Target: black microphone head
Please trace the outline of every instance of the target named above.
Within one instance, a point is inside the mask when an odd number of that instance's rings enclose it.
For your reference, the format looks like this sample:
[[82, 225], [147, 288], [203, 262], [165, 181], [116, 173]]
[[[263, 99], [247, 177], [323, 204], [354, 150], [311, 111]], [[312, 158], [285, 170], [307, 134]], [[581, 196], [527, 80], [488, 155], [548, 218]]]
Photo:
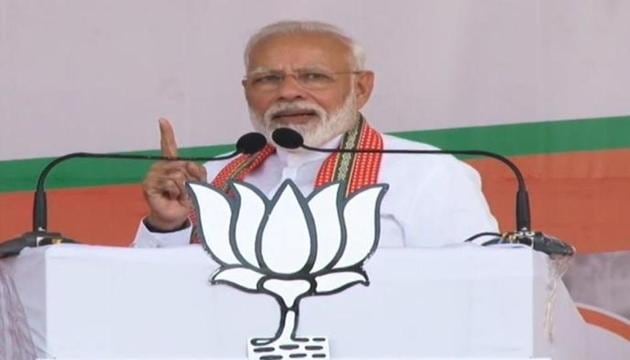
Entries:
[[237, 152], [245, 154], [253, 154], [261, 150], [266, 146], [267, 142], [265, 136], [259, 133], [255, 132], [250, 132], [240, 137], [236, 143], [236, 148]]
[[278, 145], [284, 148], [291, 149], [296, 149], [303, 146], [304, 140], [301, 134], [294, 130], [289, 128], [279, 128], [273, 131], [272, 136], [273, 141]]

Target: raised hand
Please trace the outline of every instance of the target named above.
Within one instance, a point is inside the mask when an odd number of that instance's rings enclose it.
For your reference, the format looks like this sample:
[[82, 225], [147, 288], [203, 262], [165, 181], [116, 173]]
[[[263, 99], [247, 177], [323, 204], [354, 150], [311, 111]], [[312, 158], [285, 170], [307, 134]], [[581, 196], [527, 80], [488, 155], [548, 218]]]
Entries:
[[[193, 162], [183, 161], [161, 161], [154, 164], [147, 175], [143, 184], [144, 195], [150, 209], [149, 214], [145, 220], [154, 228], [164, 231], [176, 230], [186, 223], [191, 210], [191, 203], [185, 188], [185, 181], [206, 181], [206, 172], [204, 167]], [[163, 156], [170, 158], [177, 158], [178, 150], [173, 127], [167, 119], [161, 118], [159, 122], [161, 151]]]

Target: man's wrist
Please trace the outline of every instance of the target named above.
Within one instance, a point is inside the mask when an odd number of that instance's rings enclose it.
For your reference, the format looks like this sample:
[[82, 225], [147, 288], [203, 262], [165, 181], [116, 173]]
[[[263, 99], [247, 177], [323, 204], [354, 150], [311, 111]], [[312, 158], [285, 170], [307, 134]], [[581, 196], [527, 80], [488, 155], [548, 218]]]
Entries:
[[187, 218], [182, 224], [170, 227], [164, 226], [160, 226], [153, 224], [146, 216], [142, 221], [144, 226], [150, 231], [148, 232], [157, 233], [169, 233], [183, 230], [190, 226], [190, 222]]

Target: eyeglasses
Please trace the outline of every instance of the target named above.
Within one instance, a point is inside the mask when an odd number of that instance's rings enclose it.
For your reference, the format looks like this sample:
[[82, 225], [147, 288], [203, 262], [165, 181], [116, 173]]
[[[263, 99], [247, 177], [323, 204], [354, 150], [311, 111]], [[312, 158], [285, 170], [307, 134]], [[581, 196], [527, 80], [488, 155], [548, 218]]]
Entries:
[[265, 92], [274, 91], [281, 87], [287, 77], [294, 77], [300, 86], [306, 89], [313, 90], [322, 90], [331, 87], [338, 79], [340, 75], [360, 74], [362, 71], [329, 72], [321, 70], [307, 69], [298, 69], [291, 73], [287, 73], [282, 71], [268, 71], [256, 73], [249, 75], [243, 80], [243, 84], [249, 88], [255, 91]]

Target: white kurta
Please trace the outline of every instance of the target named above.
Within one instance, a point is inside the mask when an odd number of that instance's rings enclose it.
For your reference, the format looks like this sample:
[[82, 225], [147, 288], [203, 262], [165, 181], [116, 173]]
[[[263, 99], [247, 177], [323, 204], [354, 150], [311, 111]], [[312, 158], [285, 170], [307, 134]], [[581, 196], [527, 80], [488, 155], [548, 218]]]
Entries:
[[[480, 232], [497, 231], [497, 223], [490, 211], [482, 191], [479, 174], [467, 164], [449, 155], [401, 154], [383, 154], [378, 182], [388, 184], [389, 188], [381, 204], [381, 229], [379, 247], [432, 247], [463, 242], [467, 238]], [[304, 151], [290, 152], [279, 148], [277, 153], [273, 154], [257, 169], [246, 177], [245, 181], [250, 183], [270, 197], [276, 192], [284, 180], [291, 179], [305, 196], [312, 192], [319, 169], [328, 154]], [[135, 247], [164, 247], [188, 245], [191, 228], [169, 233], [151, 233], [141, 222], [134, 243]], [[436, 149], [435, 147], [390, 136], [383, 135], [384, 149]], [[230, 160], [205, 163], [210, 181]], [[339, 137], [322, 147], [336, 148], [340, 141]]]

